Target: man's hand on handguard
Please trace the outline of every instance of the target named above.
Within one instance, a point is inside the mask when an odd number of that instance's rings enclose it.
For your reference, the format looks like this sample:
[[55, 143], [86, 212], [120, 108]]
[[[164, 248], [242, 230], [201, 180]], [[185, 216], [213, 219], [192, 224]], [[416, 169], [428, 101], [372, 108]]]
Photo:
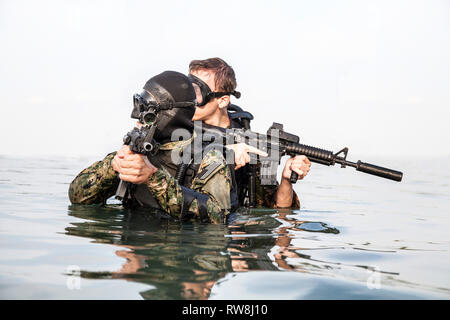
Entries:
[[308, 173], [310, 169], [311, 165], [310, 161], [306, 156], [302, 155], [298, 155], [294, 157], [289, 159], [288, 159], [283, 170], [282, 177], [282, 179], [285, 179], [289, 181], [292, 171], [296, 172], [298, 175], [298, 179], [300, 180], [304, 178]]
[[150, 163], [146, 157], [140, 154], [133, 153], [129, 148], [129, 146], [124, 145], [117, 153], [112, 162], [113, 169], [119, 173], [119, 178], [124, 181], [129, 182], [136, 184], [141, 184], [147, 182], [149, 177], [155, 172], [157, 171], [157, 168]]
[[288, 208], [293, 206], [294, 194], [292, 185], [290, 181], [290, 178], [292, 171], [296, 172], [298, 175], [298, 179], [303, 179], [308, 173], [310, 169], [311, 163], [309, 159], [305, 156], [301, 155], [302, 156], [298, 155], [289, 159], [288, 159], [283, 170], [281, 182], [278, 188], [276, 196], [276, 203], [277, 207], [284, 208]]
[[236, 144], [226, 145], [228, 146], [226, 147], [234, 151], [235, 157], [235, 170], [236, 170], [250, 162], [251, 158], [249, 154], [249, 152], [265, 157], [269, 156], [268, 155], [267, 153], [247, 144], [243, 143], [240, 143]]

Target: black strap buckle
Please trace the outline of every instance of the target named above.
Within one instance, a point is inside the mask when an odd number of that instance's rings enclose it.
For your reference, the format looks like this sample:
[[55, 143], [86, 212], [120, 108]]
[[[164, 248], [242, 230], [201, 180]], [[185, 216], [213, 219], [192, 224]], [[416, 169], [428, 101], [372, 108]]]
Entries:
[[207, 207], [207, 201], [209, 198], [209, 196], [205, 194], [202, 194], [191, 189], [181, 186], [183, 197], [183, 201], [181, 211], [181, 219], [184, 221], [188, 220], [193, 217], [193, 213], [189, 211], [189, 207], [194, 199], [197, 199], [198, 202], [199, 214], [201, 222], [206, 223], [210, 222]]

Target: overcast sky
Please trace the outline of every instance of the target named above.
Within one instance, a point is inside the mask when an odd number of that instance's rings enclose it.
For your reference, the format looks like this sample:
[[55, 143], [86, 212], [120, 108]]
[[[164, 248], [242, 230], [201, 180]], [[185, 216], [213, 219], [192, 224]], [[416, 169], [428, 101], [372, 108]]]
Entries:
[[132, 95], [138, 92], [150, 77], [165, 70], [173, 70], [186, 73], [191, 60], [220, 56], [235, 68], [241, 99], [232, 101], [255, 115], [252, 128], [264, 133], [273, 121], [284, 123], [286, 131], [298, 134], [304, 143], [337, 151], [346, 146], [350, 148], [349, 159], [355, 160], [369, 155], [408, 156], [417, 154], [450, 155], [450, 1], [439, 0], [341, 1], [168, 1], [34, 1], [0, 0], [0, 154], [62, 155], [103, 157], [107, 153], [119, 148], [123, 136], [135, 123], [130, 119]]

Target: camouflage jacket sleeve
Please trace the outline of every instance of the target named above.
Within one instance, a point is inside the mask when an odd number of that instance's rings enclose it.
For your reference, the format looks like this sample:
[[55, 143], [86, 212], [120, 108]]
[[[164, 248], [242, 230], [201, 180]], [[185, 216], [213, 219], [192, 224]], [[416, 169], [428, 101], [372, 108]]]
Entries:
[[117, 174], [112, 167], [111, 162], [116, 153], [114, 152], [107, 155], [102, 161], [98, 161], [82, 171], [77, 176], [70, 185], [69, 190], [69, 199], [74, 204], [104, 204], [108, 198], [114, 195], [119, 183], [119, 179]]
[[[256, 198], [257, 206], [260, 206], [272, 208], [278, 208], [276, 204], [276, 196], [279, 184], [275, 185], [261, 185], [260, 172], [260, 162], [257, 167], [256, 174], [257, 178], [256, 179]], [[296, 209], [300, 209], [300, 202], [298, 197], [295, 191], [293, 191], [293, 198], [291, 206], [287, 208]]]
[[[214, 150], [210, 150], [204, 157], [197, 173], [192, 182], [191, 189], [197, 192], [210, 196], [206, 203], [209, 217], [212, 223], [221, 223], [224, 216], [228, 214], [231, 208], [230, 200], [231, 182], [231, 174], [222, 154]], [[169, 174], [164, 168], [160, 168], [148, 180], [147, 185], [163, 210], [176, 217], [180, 218], [183, 201], [182, 189], [174, 177]], [[200, 216], [197, 199], [194, 199], [189, 208], [190, 212], [194, 213], [196, 217]]]

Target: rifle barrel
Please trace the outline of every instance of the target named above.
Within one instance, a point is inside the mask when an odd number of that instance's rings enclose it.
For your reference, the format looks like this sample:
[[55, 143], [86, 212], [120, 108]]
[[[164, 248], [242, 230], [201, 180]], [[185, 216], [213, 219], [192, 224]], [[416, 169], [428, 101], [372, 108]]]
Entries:
[[[349, 166], [354, 167], [358, 171], [388, 179], [400, 182], [402, 179], [403, 174], [402, 172], [372, 164], [363, 162], [359, 160], [355, 163], [347, 160], [346, 159], [335, 155], [333, 152], [326, 150], [310, 146], [299, 144], [292, 144], [286, 147], [286, 153], [304, 155], [310, 159], [311, 161], [330, 166], [338, 163], [342, 165], [342, 167]], [[291, 176], [291, 182], [295, 183], [297, 179], [295, 174]]]
[[391, 169], [375, 165], [368, 163], [364, 163], [359, 160], [356, 164], [356, 170], [359, 171], [374, 175], [388, 179], [400, 182], [402, 179], [403, 173], [392, 169]]

